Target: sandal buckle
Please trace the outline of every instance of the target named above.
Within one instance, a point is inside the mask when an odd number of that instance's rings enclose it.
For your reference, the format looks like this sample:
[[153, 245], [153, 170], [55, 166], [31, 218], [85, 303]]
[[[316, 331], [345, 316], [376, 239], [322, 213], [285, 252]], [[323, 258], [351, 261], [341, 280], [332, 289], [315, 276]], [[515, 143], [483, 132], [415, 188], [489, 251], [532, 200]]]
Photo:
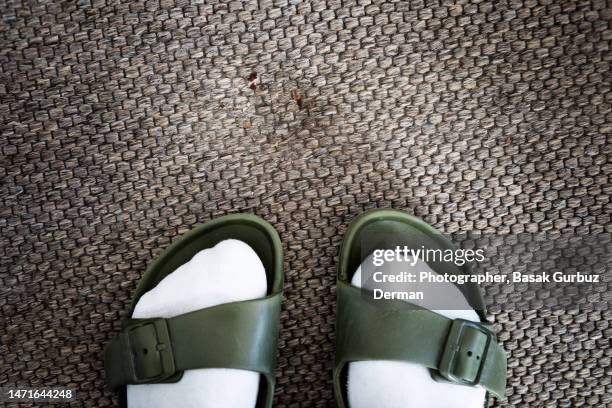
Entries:
[[463, 319], [456, 319], [453, 322], [447, 338], [438, 369], [439, 374], [446, 380], [454, 383], [473, 386], [480, 383], [480, 379], [493, 337], [493, 333], [481, 324]]
[[129, 346], [128, 348], [131, 352], [131, 362], [133, 377], [136, 383], [148, 383], [161, 382], [175, 374], [176, 370], [173, 350], [172, 349], [167, 321], [163, 318], [157, 318], [145, 320], [127, 328], [127, 338]]

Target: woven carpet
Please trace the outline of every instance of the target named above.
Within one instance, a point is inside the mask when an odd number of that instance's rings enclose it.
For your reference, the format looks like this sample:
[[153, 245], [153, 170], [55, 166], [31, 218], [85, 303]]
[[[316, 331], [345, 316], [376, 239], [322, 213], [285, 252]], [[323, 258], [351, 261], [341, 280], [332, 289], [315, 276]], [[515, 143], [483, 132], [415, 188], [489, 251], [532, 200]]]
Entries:
[[[557, 230], [572, 234], [611, 231], [612, 196], [610, 5], [606, 1], [514, 0], [486, 1], [415, 0], [411, 1], [241, 1], [133, 0], [26, 1], [0, 0], [0, 180], [0, 385], [71, 385], [77, 387], [77, 407], [114, 407], [117, 399], [104, 388], [101, 353], [105, 344], [118, 330], [137, 282], [149, 262], [175, 238], [197, 224], [226, 213], [253, 212], [276, 226], [286, 249], [286, 278], [275, 407], [332, 406], [331, 372], [334, 349], [335, 277], [339, 245], [348, 223], [368, 207], [400, 208], [425, 219], [443, 232], [478, 231], [495, 234]], [[603, 407], [612, 404], [610, 328], [612, 312], [589, 307], [563, 310], [513, 308], [510, 293], [486, 296], [502, 343], [509, 355], [508, 398], [495, 407]]]

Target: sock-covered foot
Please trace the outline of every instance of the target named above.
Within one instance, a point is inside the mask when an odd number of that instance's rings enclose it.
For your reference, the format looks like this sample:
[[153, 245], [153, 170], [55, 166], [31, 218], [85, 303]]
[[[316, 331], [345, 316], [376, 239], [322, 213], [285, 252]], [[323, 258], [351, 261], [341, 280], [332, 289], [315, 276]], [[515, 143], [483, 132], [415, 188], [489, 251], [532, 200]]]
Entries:
[[[479, 387], [470, 387], [447, 383], [437, 382], [433, 380], [428, 369], [416, 364], [405, 362], [379, 361], [350, 362], [348, 369], [348, 399], [350, 408], [446, 408], [450, 407], [473, 408], [482, 408], [484, 404], [486, 391]], [[480, 322], [478, 315], [465, 300], [464, 306], [459, 308], [465, 310], [434, 310], [435, 312], [452, 319], [462, 319]], [[466, 299], [455, 285], [448, 283], [449, 287], [442, 289], [447, 293], [453, 293], [453, 299]], [[354, 275], [351, 283], [356, 286], [361, 287], [361, 265]], [[429, 271], [436, 273], [425, 263], [418, 261], [414, 268], [419, 271]], [[364, 262], [371, 262], [371, 258], [367, 258]]]
[[[181, 266], [165, 278], [154, 288], [142, 296], [137, 303], [132, 317], [137, 318], [163, 317], [167, 318], [219, 304], [264, 297], [267, 291], [266, 274], [263, 264], [253, 249], [243, 242], [236, 240], [226, 240], [219, 243], [214, 247], [200, 251], [187, 263]], [[198, 369], [185, 371], [181, 380], [177, 383], [163, 384], [129, 385], [127, 389], [128, 408], [253, 408], [256, 404], [260, 374], [251, 371], [232, 369]]]

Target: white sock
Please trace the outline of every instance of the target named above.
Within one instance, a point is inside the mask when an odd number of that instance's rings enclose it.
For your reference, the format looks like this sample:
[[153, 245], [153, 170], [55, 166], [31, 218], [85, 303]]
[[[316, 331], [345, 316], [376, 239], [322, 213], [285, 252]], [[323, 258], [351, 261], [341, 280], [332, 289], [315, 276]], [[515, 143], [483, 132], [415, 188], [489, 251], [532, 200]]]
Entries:
[[[244, 242], [236, 240], [226, 240], [219, 243], [214, 247], [200, 251], [187, 263], [181, 266], [162, 280], [157, 286], [142, 296], [137, 303], [132, 317], [138, 318], [163, 317], [167, 318], [204, 308], [226, 303], [264, 297], [267, 291], [266, 274], [263, 264], [253, 249]], [[128, 385], [127, 390], [128, 408], [251, 408], [255, 406], [259, 388], [259, 374], [251, 371], [232, 369], [199, 369], [185, 371], [181, 380], [177, 383], [163, 384]]]
[[[405, 362], [379, 361], [349, 362], [348, 373], [348, 399], [350, 408], [445, 408], [457, 406], [464, 408], [482, 408], [484, 404], [486, 391], [480, 387], [470, 387], [447, 383], [436, 382], [432, 379], [428, 369], [416, 364]], [[466, 300], [464, 310], [434, 310], [435, 312], [452, 319], [462, 319], [480, 322], [478, 315], [469, 305]], [[444, 290], [456, 291], [453, 299], [465, 299], [456, 286], [450, 283]], [[356, 286], [361, 287], [361, 265], [354, 275], [351, 283]], [[414, 267], [417, 271], [431, 271], [435, 273], [428, 265], [419, 261]], [[371, 258], [367, 258], [364, 262], [371, 262]]]

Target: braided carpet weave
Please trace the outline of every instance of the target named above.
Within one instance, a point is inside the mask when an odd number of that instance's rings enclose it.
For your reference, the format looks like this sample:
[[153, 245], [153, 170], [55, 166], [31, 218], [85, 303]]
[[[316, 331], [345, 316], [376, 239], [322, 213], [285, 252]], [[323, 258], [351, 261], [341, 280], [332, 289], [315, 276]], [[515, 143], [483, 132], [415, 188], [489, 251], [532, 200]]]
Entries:
[[[396, 1], [261, 1], [113, 0], [38, 1], [0, 0], [0, 126], [1, 130], [0, 243], [0, 385], [72, 385], [78, 388], [76, 407], [114, 407], [116, 398], [104, 389], [101, 353], [106, 342], [116, 333], [137, 282], [148, 262], [175, 238], [194, 225], [223, 214], [241, 211], [256, 213], [276, 226], [285, 244], [287, 273], [275, 407], [331, 406], [333, 400], [331, 380], [335, 302], [335, 271], [339, 244], [349, 222], [366, 208], [397, 207], [421, 217], [445, 233], [474, 230], [494, 234], [557, 230], [572, 234], [611, 231], [611, 147], [610, 4], [604, 0]], [[561, 311], [514, 308], [508, 292], [488, 295], [492, 315], [509, 356], [508, 398], [496, 407], [603, 407], [612, 403], [610, 329], [611, 311], [585, 307]]]

